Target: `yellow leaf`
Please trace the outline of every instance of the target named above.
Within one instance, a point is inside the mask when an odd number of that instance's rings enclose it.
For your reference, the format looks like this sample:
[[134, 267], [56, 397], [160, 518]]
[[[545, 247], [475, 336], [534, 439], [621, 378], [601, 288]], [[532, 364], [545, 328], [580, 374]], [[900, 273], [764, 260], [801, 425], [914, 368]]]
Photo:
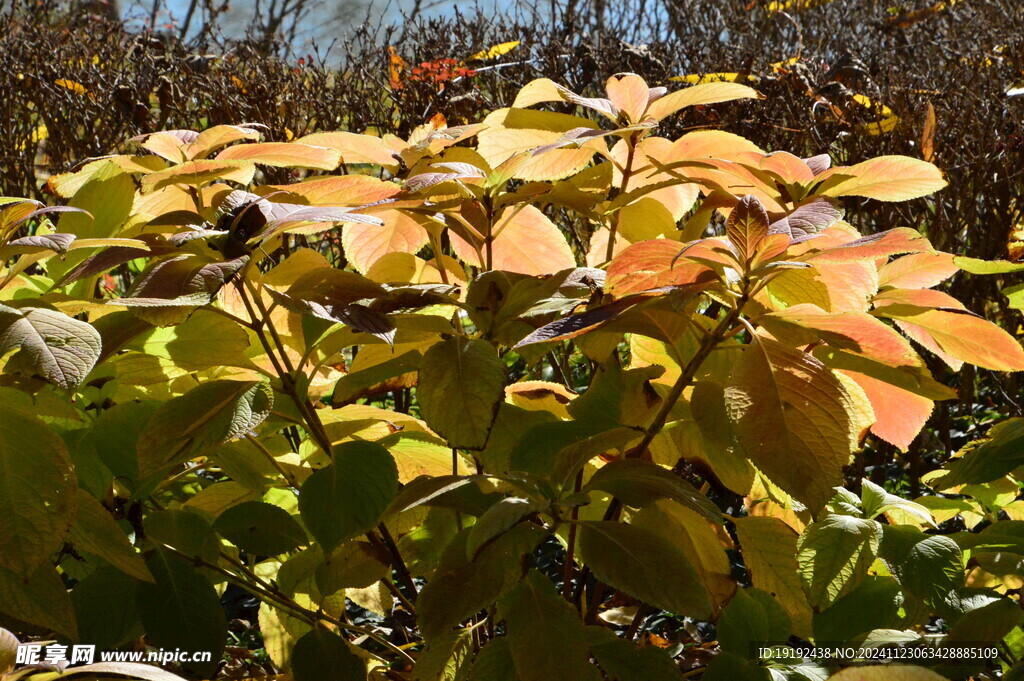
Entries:
[[485, 50], [476, 53], [467, 58], [467, 61], [480, 61], [493, 59], [508, 53], [520, 45], [520, 41], [517, 40], [494, 45]]
[[724, 82], [707, 82], [670, 93], [656, 100], [648, 107], [645, 117], [658, 121], [684, 108], [692, 106], [715, 104], [740, 99], [758, 99], [762, 96], [755, 90], [747, 86], [736, 83]]
[[218, 125], [203, 131], [189, 144], [185, 146], [185, 151], [189, 160], [197, 160], [203, 158], [208, 154], [222, 147], [237, 141], [258, 139], [260, 135], [258, 131], [248, 125]]
[[758, 82], [760, 78], [749, 73], [731, 72], [717, 72], [719, 73], [696, 74], [691, 74], [671, 77], [669, 80], [678, 82], [682, 82], [695, 85], [704, 83], [725, 82], [735, 83], [754, 82]]
[[[517, 154], [527, 154], [535, 148], [556, 143], [568, 131], [579, 127], [596, 128], [595, 122], [585, 118], [559, 113], [513, 108], [499, 110], [488, 115], [484, 121], [485, 128], [478, 136], [479, 142], [477, 150], [491, 167], [495, 168]], [[520, 179], [545, 181], [560, 179], [579, 172], [588, 164], [596, 151], [604, 148], [606, 144], [600, 139], [594, 139], [575, 149], [555, 149], [529, 157], [515, 170], [513, 177]]]
[[873, 122], [858, 124], [856, 130], [862, 133], [874, 136], [891, 132], [899, 122], [899, 117], [893, 114], [892, 110], [886, 105], [872, 102], [868, 97], [860, 94], [854, 94], [852, 98], [857, 104], [879, 116], [880, 120]]
[[85, 95], [88, 91], [83, 85], [75, 81], [64, 79], [59, 79], [54, 81], [55, 85], [62, 87], [80, 95]]

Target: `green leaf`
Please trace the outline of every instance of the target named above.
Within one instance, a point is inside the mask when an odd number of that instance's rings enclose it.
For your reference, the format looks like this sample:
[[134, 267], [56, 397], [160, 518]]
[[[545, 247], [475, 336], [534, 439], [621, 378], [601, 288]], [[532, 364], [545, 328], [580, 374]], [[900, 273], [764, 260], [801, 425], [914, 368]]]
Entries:
[[500, 474], [518, 468], [511, 464], [511, 454], [526, 433], [542, 423], [557, 422], [557, 418], [548, 411], [530, 411], [503, 401], [499, 407], [497, 417], [491, 431], [486, 447], [476, 455], [487, 471]]
[[679, 548], [660, 535], [646, 528], [608, 521], [580, 522], [578, 540], [580, 559], [589, 566], [598, 579], [640, 600], [672, 613], [706, 620], [710, 615], [711, 607], [699, 575], [696, 570]]
[[216, 561], [220, 548], [220, 539], [213, 531], [209, 522], [199, 513], [185, 510], [170, 509], [146, 515], [144, 526], [147, 536], [154, 541], [167, 545], [191, 557], [201, 557], [212, 562]]
[[493, 639], [487, 643], [476, 657], [469, 674], [468, 681], [520, 681], [512, 656], [508, 636]]
[[360, 541], [350, 541], [343, 544], [324, 558], [323, 562], [316, 570], [315, 578], [317, 586], [323, 594], [330, 595], [344, 588], [366, 588], [383, 579], [386, 575], [390, 575], [390, 553], [383, 546]]
[[467, 540], [467, 558], [471, 559], [488, 543], [526, 518], [549, 507], [550, 503], [545, 501], [541, 502], [519, 497], [507, 497], [494, 504], [478, 518], [477, 522], [470, 528]]
[[575, 445], [580, 445], [593, 436], [601, 435], [595, 447], [586, 447], [585, 451], [592, 457], [605, 451], [605, 431], [591, 423], [583, 423], [571, 420], [539, 423], [522, 432], [516, 444], [511, 448], [508, 461], [511, 470], [529, 472], [538, 475], [549, 475], [552, 471], [553, 465], [561, 451]]
[[1001, 292], [1007, 299], [1007, 307], [1014, 309], [1020, 310], [1024, 309], [1024, 284], [1019, 284], [1007, 287], [1002, 289]]
[[1016, 272], [1024, 270], [1024, 263], [1019, 263], [999, 260], [993, 261], [989, 261], [962, 256], [954, 256], [954, 263], [963, 271], [978, 275], [1003, 274]]
[[211, 662], [183, 663], [186, 671], [208, 677], [216, 670], [227, 638], [227, 621], [217, 593], [212, 584], [191, 566], [164, 549], [158, 548], [150, 558], [147, 564], [156, 581], [152, 584], [144, 582], [138, 584], [136, 594], [139, 615], [150, 645], [170, 649], [179, 648], [189, 651], [210, 651]]
[[850, 415], [856, 410], [843, 385], [835, 375], [811, 355], [767, 338], [757, 337], [755, 342], [747, 346], [736, 362], [726, 390], [726, 402], [740, 448], [772, 481], [816, 512], [822, 509], [833, 496], [833, 487], [842, 480], [842, 469], [849, 461], [855, 428]]
[[25, 576], [0, 567], [0, 612], [23, 622], [50, 630], [74, 640], [78, 638], [77, 626], [70, 597], [58, 572], [50, 564], [43, 564]]
[[[135, 185], [132, 177], [113, 160], [100, 160], [76, 190], [59, 192], [64, 196], [70, 196], [71, 200], [68, 205], [87, 211], [87, 213], [67, 213], [60, 218], [60, 232], [75, 234], [79, 239], [111, 237], [116, 235], [130, 215], [135, 198]], [[86, 250], [71, 254], [64, 261], [52, 257], [47, 263], [48, 275], [55, 281], [86, 257]], [[86, 293], [88, 289], [86, 284], [81, 284], [79, 293]]]
[[797, 562], [797, 533], [780, 519], [771, 517], [749, 516], [733, 520], [746, 566], [754, 586], [774, 596], [790, 616], [795, 634], [805, 638], [811, 636], [811, 610], [801, 585]]
[[613, 494], [629, 506], [642, 507], [662, 499], [669, 499], [690, 508], [710, 521], [719, 524], [723, 523], [721, 512], [715, 504], [678, 475], [656, 464], [638, 459], [620, 459], [602, 467], [592, 476], [582, 491], [600, 490]]
[[94, 366], [101, 353], [101, 339], [99, 333], [89, 324], [75, 319], [57, 311], [39, 307], [15, 308], [0, 304], [0, 357], [16, 349], [17, 353], [9, 359], [5, 368], [7, 372], [17, 371], [29, 375], [40, 375], [53, 384], [68, 390], [76, 390]]
[[636, 427], [645, 426], [661, 400], [650, 384], [650, 380], [664, 374], [664, 367], [652, 366], [624, 370], [617, 354], [600, 366], [595, 373], [590, 386], [583, 395], [573, 400], [567, 407], [576, 422], [589, 425], [596, 430], [606, 430], [617, 426]]
[[329, 552], [347, 540], [365, 533], [375, 527], [398, 491], [398, 474], [396, 465], [390, 453], [379, 444], [368, 441], [350, 441], [335, 446], [332, 451], [333, 462], [312, 474], [303, 484], [299, 496], [299, 510], [306, 527], [323, 546], [325, 552]]
[[772, 676], [767, 668], [760, 665], [744, 656], [728, 652], [723, 652], [714, 658], [708, 666], [706, 671], [702, 677], [702, 681], [772, 681]]
[[6, 629], [0, 628], [0, 677], [13, 669], [17, 661], [17, 657], [19, 642], [15, 635]]
[[316, 627], [301, 637], [293, 647], [291, 664], [294, 681], [365, 681], [367, 674], [366, 665], [352, 652], [344, 639], [338, 635], [320, 627]]
[[889, 493], [885, 489], [865, 478], [862, 482], [861, 504], [864, 512], [864, 516], [870, 519], [894, 510], [902, 511], [917, 517], [925, 523], [933, 527], [935, 526], [934, 520], [930, 511], [922, 505]]
[[500, 403], [503, 399], [506, 380], [506, 368], [492, 345], [483, 340], [469, 340], [462, 336], [454, 336], [434, 345], [424, 354], [419, 370], [418, 398], [423, 419], [453, 447], [478, 450], [485, 446]]
[[412, 675], [412, 681], [455, 681], [463, 676], [462, 670], [472, 662], [473, 638], [469, 628], [451, 632], [427, 644], [418, 656]]
[[157, 404], [150, 402], [128, 402], [118, 404], [102, 412], [83, 436], [83, 444], [87, 443], [95, 449], [98, 456], [114, 476], [121, 478], [128, 486], [138, 479], [138, 460], [136, 447], [140, 434], [157, 408]]
[[174, 327], [155, 328], [135, 339], [126, 347], [151, 355], [170, 360], [183, 369], [198, 370], [219, 366], [245, 366], [249, 364], [245, 354], [251, 341], [245, 328], [220, 314], [204, 310], [198, 310], [183, 323]]
[[101, 567], [75, 584], [70, 596], [81, 633], [81, 642], [96, 645], [98, 649], [112, 650], [143, 634], [142, 626], [138, 616], [135, 595], [137, 581], [115, 567]]
[[607, 628], [588, 627], [586, 633], [591, 642], [591, 652], [600, 667], [612, 681], [678, 681], [680, 677], [679, 669], [665, 650], [652, 646], [641, 647], [616, 635]]
[[554, 669], [561, 681], [597, 681], [600, 677], [596, 669], [590, 664], [586, 633], [577, 613], [569, 603], [558, 596], [551, 581], [536, 570], [531, 570], [525, 579], [503, 597], [499, 606], [499, 616], [505, 619], [510, 650], [518, 677], [523, 681], [550, 681]]
[[943, 602], [949, 594], [964, 583], [964, 559], [960, 548], [951, 537], [939, 535], [928, 535], [912, 527], [885, 525], [883, 529], [883, 535], [879, 553], [889, 570], [907, 593], [925, 601], [934, 607]]
[[0, 567], [28, 577], [36, 572], [36, 568], [60, 548], [71, 525], [75, 502], [76, 479], [64, 441], [40, 419], [12, 410], [0, 409]]
[[76, 548], [95, 554], [126, 573], [143, 581], [153, 581], [153, 577], [148, 570], [142, 557], [134, 549], [124, 532], [104, 506], [89, 493], [79, 488], [77, 492], [77, 505], [75, 518], [70, 531], [70, 539]]
[[454, 627], [482, 609], [492, 604], [519, 582], [522, 576], [521, 558], [531, 552], [548, 533], [533, 526], [519, 524], [484, 547], [472, 561], [466, 559], [466, 545], [469, 529], [462, 531], [448, 544], [432, 577], [421, 591], [417, 600], [418, 624], [427, 641], [445, 635]]
[[985, 439], [971, 443], [961, 453], [961, 457], [953, 460], [947, 464], [948, 474], [934, 481], [933, 486], [937, 489], [945, 489], [964, 484], [975, 484], [993, 481], [1012, 471], [1024, 463], [1024, 418], [1010, 418], [992, 427], [989, 431]]
[[807, 526], [798, 543], [798, 560], [800, 576], [811, 607], [821, 609], [825, 608], [863, 581], [877, 554], [882, 535], [882, 526], [874, 521], [843, 515], [828, 515], [823, 519]]
[[874, 629], [887, 629], [900, 627], [901, 623], [899, 612], [904, 605], [905, 599], [901, 592], [899, 583], [891, 577], [868, 576], [862, 583], [845, 595], [836, 600], [830, 607], [814, 615], [813, 624], [814, 635], [817, 640], [836, 642], [845, 642]]
[[1024, 613], [1017, 602], [1008, 598], [995, 598], [990, 602], [986, 603], [963, 614], [949, 630], [949, 642], [992, 642], [1001, 641], [1007, 634], [1024, 620]]
[[274, 556], [291, 551], [299, 546], [308, 543], [305, 531], [284, 509], [266, 502], [248, 501], [229, 508], [213, 522], [213, 529], [241, 549], [251, 554]]
[[267, 382], [216, 380], [204, 383], [162, 405], [153, 415], [139, 436], [137, 448], [139, 460], [139, 476], [144, 478], [199, 455], [211, 447], [243, 436], [254, 429], [269, 415], [273, 402], [273, 393]]
[[332, 400], [333, 406], [341, 406], [355, 402], [359, 398], [371, 393], [372, 389], [386, 383], [391, 379], [397, 378], [405, 374], [417, 371], [421, 361], [421, 353], [416, 350], [410, 350], [402, 354], [368, 368], [349, 373], [341, 377], [335, 385]]
[[788, 640], [791, 627], [790, 618], [779, 603], [769, 594], [753, 587], [739, 590], [723, 611], [717, 623], [717, 634], [722, 650], [746, 657], [757, 658], [756, 649], [767, 644], [779, 644]]

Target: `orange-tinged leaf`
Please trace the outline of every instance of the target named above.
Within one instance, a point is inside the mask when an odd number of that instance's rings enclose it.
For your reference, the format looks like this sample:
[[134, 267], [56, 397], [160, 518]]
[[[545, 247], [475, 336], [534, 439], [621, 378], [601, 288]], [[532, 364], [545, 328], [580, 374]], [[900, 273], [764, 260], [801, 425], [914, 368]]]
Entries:
[[185, 142], [170, 131], [158, 132], [148, 136], [139, 146], [163, 158], [176, 163], [184, 161], [188, 159]]
[[686, 133], [672, 143], [670, 152], [662, 160], [666, 162], [692, 158], [712, 157], [726, 159], [733, 159], [751, 154], [764, 154], [763, 150], [751, 141], [737, 134], [716, 130], [701, 130]]
[[401, 192], [401, 187], [394, 183], [384, 181], [368, 175], [343, 175], [339, 176], [320, 177], [291, 185], [268, 185], [257, 190], [261, 194], [281, 192], [285, 193], [280, 200], [293, 201], [300, 197], [310, 205], [359, 206], [375, 203], [395, 196]]
[[895, 155], [878, 157], [847, 167], [835, 167], [818, 176], [822, 182], [816, 193], [829, 196], [860, 196], [885, 201], [904, 201], [932, 194], [946, 186], [946, 182], [941, 171], [931, 163], [908, 157]]
[[872, 297], [877, 290], [877, 271], [873, 262], [853, 262], [849, 263], [816, 263], [813, 269], [793, 269], [781, 272], [775, 275], [759, 298], [767, 300], [767, 304], [776, 309], [803, 303], [811, 303], [828, 312], [837, 313], [849, 311], [865, 312], [870, 309]]
[[931, 102], [927, 102], [925, 117], [922, 133], [921, 146], [922, 159], [928, 162], [934, 161], [935, 149], [934, 139], [937, 124], [935, 110]]
[[830, 314], [813, 305], [799, 304], [780, 311], [766, 315], [757, 320], [774, 336], [792, 345], [805, 345], [823, 341], [832, 346], [894, 366], [923, 366], [923, 362], [908, 341], [892, 328], [872, 315], [862, 312], [845, 312], [838, 314]]
[[[906, 253], [930, 253], [935, 251], [927, 238], [915, 230], [908, 228], [896, 228], [847, 242], [838, 246], [825, 249], [810, 256], [809, 261], [816, 264], [820, 262], [845, 263], [891, 256]], [[812, 247], [816, 244], [812, 241], [808, 243]]]
[[[586, 262], [589, 267], [599, 267], [607, 262], [607, 251], [608, 241], [610, 237], [610, 230], [606, 227], [601, 227], [595, 231], [591, 237], [589, 249], [586, 256]], [[633, 243], [629, 239], [623, 238], [617, 238], [613, 248], [613, 259], [619, 255]]]
[[[771, 176], [757, 168], [745, 163], [724, 159], [707, 157], [709, 158], [685, 159], [661, 166], [660, 169], [667, 174], [701, 185], [707, 193], [718, 191], [731, 196], [753, 195], [762, 203], [770, 214], [786, 214], [785, 203]], [[723, 206], [718, 209], [726, 213], [728, 206]]]
[[[646, 137], [635, 148], [632, 173], [626, 185], [626, 195], [636, 189], [654, 184], [661, 184], [675, 179], [670, 175], [650, 171], [654, 166], [654, 161], [660, 163], [672, 153], [672, 141], [659, 137]], [[684, 215], [692, 209], [699, 195], [699, 187], [695, 184], [672, 184], [645, 193], [637, 200], [652, 199], [660, 202], [671, 215], [674, 222], [678, 222]], [[623, 177], [620, 167], [626, 165], [629, 153], [628, 145], [624, 140], [620, 140], [611, 148], [610, 155], [618, 165], [613, 167], [611, 182], [612, 186], [621, 186]]]
[[385, 222], [383, 226], [364, 224], [350, 224], [345, 226], [342, 233], [342, 242], [346, 257], [357, 271], [364, 273], [380, 258], [386, 254], [395, 252], [416, 253], [428, 243], [429, 234], [418, 219], [404, 212], [392, 209], [372, 213]]
[[735, 247], [744, 262], [748, 262], [753, 256], [759, 243], [768, 235], [769, 219], [763, 205], [754, 196], [748, 195], [741, 198], [730, 214], [726, 222], [726, 234]]
[[184, 147], [189, 160], [197, 160], [203, 158], [214, 151], [234, 142], [245, 140], [257, 140], [261, 134], [251, 125], [218, 125], [203, 131], [193, 140]]
[[633, 293], [662, 287], [683, 285], [697, 282], [714, 276], [711, 268], [703, 264], [692, 262], [675, 262], [685, 245], [673, 240], [663, 239], [654, 239], [633, 244], [612, 260], [608, 268], [605, 290], [615, 296], [620, 297]]
[[767, 154], [761, 159], [759, 164], [762, 169], [775, 174], [786, 184], [805, 185], [814, 180], [814, 173], [805, 161], [788, 152], [780, 151]]
[[933, 411], [934, 403], [931, 399], [900, 388], [891, 384], [861, 373], [845, 370], [841, 372], [855, 381], [864, 391], [872, 405], [876, 419], [870, 431], [878, 437], [892, 444], [905, 452], [923, 427]]
[[956, 371], [964, 361], [983, 368], [999, 371], [1024, 371], [1024, 351], [1015, 339], [996, 325], [966, 310], [952, 309], [936, 309], [900, 304], [893, 304], [876, 309], [877, 315], [894, 319], [902, 330], [913, 339], [938, 355]]
[[217, 180], [227, 180], [246, 185], [252, 181], [256, 169], [254, 164], [248, 161], [234, 160], [201, 160], [183, 163], [164, 170], [152, 173], [143, 177], [142, 182], [143, 187], [149, 190], [154, 190], [171, 185], [183, 185], [198, 186], [208, 184]]
[[297, 143], [266, 142], [228, 147], [217, 155], [217, 160], [247, 160], [264, 165], [286, 168], [307, 168], [323, 170], [333, 170], [340, 164], [342, 155], [340, 151], [330, 148]]
[[342, 162], [346, 164], [369, 164], [378, 165], [393, 173], [398, 171], [399, 163], [394, 155], [395, 151], [381, 138], [370, 135], [347, 132], [323, 132], [304, 136], [295, 141], [299, 143], [330, 148], [340, 151], [342, 156]]
[[670, 93], [653, 102], [648, 108], [645, 117], [660, 120], [684, 108], [691, 106], [712, 104], [742, 99], [756, 99], [762, 97], [757, 91], [747, 86], [736, 83], [721, 82], [699, 84]]
[[607, 80], [606, 87], [609, 100], [625, 115], [630, 123], [639, 123], [647, 107], [650, 96], [650, 88], [643, 78], [635, 74], [628, 73], [614, 75]]
[[917, 253], [904, 256], [888, 262], [879, 269], [879, 287], [885, 287], [911, 289], [920, 288], [930, 288], [937, 285], [959, 271], [952, 254], [940, 252], [933, 253]]
[[893, 288], [882, 292], [875, 296], [873, 302], [876, 308], [905, 305], [913, 307], [930, 308], [945, 308], [959, 310], [967, 309], [959, 300], [941, 291], [926, 289], [913, 289]]
[[398, 54], [394, 46], [388, 46], [388, 63], [389, 85], [393, 91], [404, 87], [404, 74], [407, 67], [405, 60]]
[[[533, 275], [544, 275], [575, 267], [576, 263], [573, 254], [561, 231], [536, 207], [527, 205], [510, 217], [501, 221], [495, 228], [495, 236], [491, 244], [491, 256], [490, 269]], [[478, 267], [486, 266], [478, 256], [475, 249], [455, 233], [449, 233], [451, 243], [457, 255], [465, 262]]]
[[834, 494], [833, 487], [842, 482], [842, 468], [849, 463], [855, 431], [852, 415], [855, 406], [840, 380], [816, 358], [771, 339], [758, 336], [737, 359], [725, 393], [727, 407], [740, 450], [778, 486], [817, 512], [825, 506]]

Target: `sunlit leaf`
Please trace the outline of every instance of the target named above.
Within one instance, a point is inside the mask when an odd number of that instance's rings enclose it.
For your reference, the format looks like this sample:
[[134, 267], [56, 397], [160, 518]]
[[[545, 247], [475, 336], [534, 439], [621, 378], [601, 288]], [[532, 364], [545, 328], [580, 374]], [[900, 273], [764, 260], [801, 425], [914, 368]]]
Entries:
[[832, 487], [841, 481], [843, 468], [850, 460], [852, 439], [855, 435], [851, 422], [852, 402], [841, 382], [823, 365], [810, 355], [763, 337], [747, 347], [736, 363], [726, 391], [726, 400], [739, 444], [745, 454], [778, 485], [813, 509], [821, 509], [832, 496]]
[[945, 187], [947, 183], [939, 169], [930, 163], [904, 156], [881, 156], [847, 167], [835, 167], [816, 177], [821, 183], [815, 193], [828, 196], [860, 196], [885, 201], [903, 201], [929, 195]]

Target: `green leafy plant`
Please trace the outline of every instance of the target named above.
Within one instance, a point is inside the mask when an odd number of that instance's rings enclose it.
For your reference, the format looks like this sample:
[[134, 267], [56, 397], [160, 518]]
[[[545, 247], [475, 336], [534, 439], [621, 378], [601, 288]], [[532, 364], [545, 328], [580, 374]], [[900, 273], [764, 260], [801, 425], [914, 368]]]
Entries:
[[[876, 645], [917, 642], [933, 616], [944, 618], [947, 642], [1002, 641], [1003, 666], [1016, 660], [1021, 619], [1001, 553], [1018, 555], [1012, 522], [998, 519], [1017, 495], [1016, 421], [1009, 421], [932, 483], [979, 501], [908, 501], [864, 480], [859, 495], [845, 489], [844, 471], [869, 436], [906, 451], [938, 402], [956, 394], [934, 379], [912, 342], [956, 370], [965, 362], [994, 371], [1024, 370], [1024, 350], [1010, 335], [934, 287], [958, 273], [959, 262], [908, 227], [862, 236], [842, 218], [845, 196], [893, 202], [926, 196], [945, 185], [932, 164], [896, 155], [833, 168], [827, 155], [804, 159], [719, 131], [694, 130], [675, 140], [657, 136], [658, 123], [685, 108], [759, 96], [743, 84], [712, 81], [668, 93], [629, 73], [609, 78], [605, 98], [584, 98], [541, 78], [479, 124], [451, 127], [439, 115], [404, 139], [346, 132], [321, 132], [287, 143], [262, 143], [255, 125], [169, 131], [137, 137], [138, 154], [109, 156], [48, 180], [48, 190], [69, 202], [57, 218], [29, 201], [8, 200], [0, 209], [2, 385], [0, 424], [0, 610], [10, 630], [118, 648], [143, 636], [149, 646], [214, 652], [213, 659], [178, 670], [201, 679], [214, 674], [229, 636], [221, 598], [230, 587], [258, 598], [258, 627], [273, 666], [297, 679], [596, 679], [749, 678], [821, 678], [839, 665], [835, 659], [790, 663], [768, 653], [790, 640]], [[991, 523], [978, 533], [935, 533], [936, 524], [973, 513]], [[695, 657], [704, 637], [693, 623], [716, 623], [719, 646], [710, 664]], [[266, 185], [267, 168], [293, 181]], [[919, 667], [905, 678], [933, 678]]]

